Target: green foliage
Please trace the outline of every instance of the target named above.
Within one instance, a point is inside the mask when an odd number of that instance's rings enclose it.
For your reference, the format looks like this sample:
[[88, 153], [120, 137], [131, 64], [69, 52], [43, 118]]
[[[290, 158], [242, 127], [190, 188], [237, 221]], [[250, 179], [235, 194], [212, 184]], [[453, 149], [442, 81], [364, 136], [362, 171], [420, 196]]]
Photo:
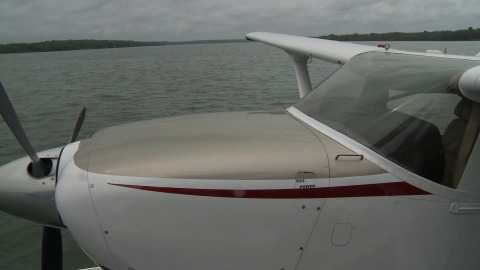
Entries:
[[429, 32], [427, 31], [411, 33], [396, 32], [384, 33], [380, 33], [360, 34], [356, 33], [343, 35], [337, 35], [333, 34], [321, 36], [317, 37], [319, 38], [342, 41], [463, 41], [480, 40], [480, 28], [474, 29], [471, 27], [465, 30], [448, 31], [437, 31]]
[[49, 41], [46, 41], [34, 43], [14, 43], [2, 45], [0, 43], [0, 53], [16, 53], [35, 52], [58, 51], [76, 50], [95, 49], [130, 47], [151, 46], [156, 46], [165, 45], [167, 42], [146, 42], [136, 41], [114, 40], [53, 40]]

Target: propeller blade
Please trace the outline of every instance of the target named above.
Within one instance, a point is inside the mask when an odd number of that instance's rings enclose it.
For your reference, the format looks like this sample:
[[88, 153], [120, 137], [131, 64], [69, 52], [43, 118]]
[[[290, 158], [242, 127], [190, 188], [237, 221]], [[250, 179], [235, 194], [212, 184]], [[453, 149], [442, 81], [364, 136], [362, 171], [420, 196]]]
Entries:
[[85, 118], [86, 112], [86, 107], [84, 107], [77, 119], [73, 132], [71, 138], [70, 143], [71, 143], [75, 142], [82, 126], [83, 122]]
[[31, 145], [24, 131], [13, 107], [3, 86], [0, 81], [0, 113], [9, 127], [19, 143], [27, 154], [32, 160], [32, 176], [40, 177], [48, 175], [51, 169], [50, 165], [40, 159]]
[[42, 248], [41, 269], [44, 270], [61, 270], [63, 266], [62, 249], [62, 242], [61, 233], [60, 229], [43, 226]]

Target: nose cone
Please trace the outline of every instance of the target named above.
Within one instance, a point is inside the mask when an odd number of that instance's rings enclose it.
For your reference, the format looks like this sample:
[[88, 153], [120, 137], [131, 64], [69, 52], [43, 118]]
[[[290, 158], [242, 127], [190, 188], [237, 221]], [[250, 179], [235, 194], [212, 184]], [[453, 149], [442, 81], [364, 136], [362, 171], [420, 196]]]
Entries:
[[54, 199], [55, 195], [55, 185], [56, 179], [55, 175], [58, 157], [62, 148], [57, 148], [39, 153], [39, 156], [45, 159], [51, 159], [53, 164], [52, 171], [48, 176], [41, 178], [34, 178], [28, 173], [27, 169], [31, 161], [28, 157], [21, 158], [4, 165], [0, 167], [0, 210], [25, 219], [47, 225], [62, 226], [57, 210]]

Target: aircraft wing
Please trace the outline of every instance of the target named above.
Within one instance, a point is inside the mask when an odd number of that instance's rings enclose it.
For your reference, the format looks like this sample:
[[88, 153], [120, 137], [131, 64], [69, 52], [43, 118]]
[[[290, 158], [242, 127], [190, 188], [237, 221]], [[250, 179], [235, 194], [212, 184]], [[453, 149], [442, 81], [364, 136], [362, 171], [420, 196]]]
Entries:
[[354, 56], [363, 53], [373, 51], [384, 51], [385, 49], [376, 47], [351, 43], [305, 37], [282, 34], [265, 32], [253, 32], [246, 35], [246, 39], [261, 42], [285, 50], [287, 53], [317, 58], [334, 63], [343, 64], [349, 61]]

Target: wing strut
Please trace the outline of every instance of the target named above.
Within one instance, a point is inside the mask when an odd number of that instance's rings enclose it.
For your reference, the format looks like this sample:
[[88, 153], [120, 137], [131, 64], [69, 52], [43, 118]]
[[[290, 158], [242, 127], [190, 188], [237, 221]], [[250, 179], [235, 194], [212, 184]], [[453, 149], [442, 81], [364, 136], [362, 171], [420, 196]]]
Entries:
[[297, 81], [300, 98], [304, 97], [307, 94], [312, 90], [311, 82], [307, 65], [307, 61], [311, 58], [304, 55], [297, 54], [289, 52], [289, 55], [293, 61], [296, 74]]

